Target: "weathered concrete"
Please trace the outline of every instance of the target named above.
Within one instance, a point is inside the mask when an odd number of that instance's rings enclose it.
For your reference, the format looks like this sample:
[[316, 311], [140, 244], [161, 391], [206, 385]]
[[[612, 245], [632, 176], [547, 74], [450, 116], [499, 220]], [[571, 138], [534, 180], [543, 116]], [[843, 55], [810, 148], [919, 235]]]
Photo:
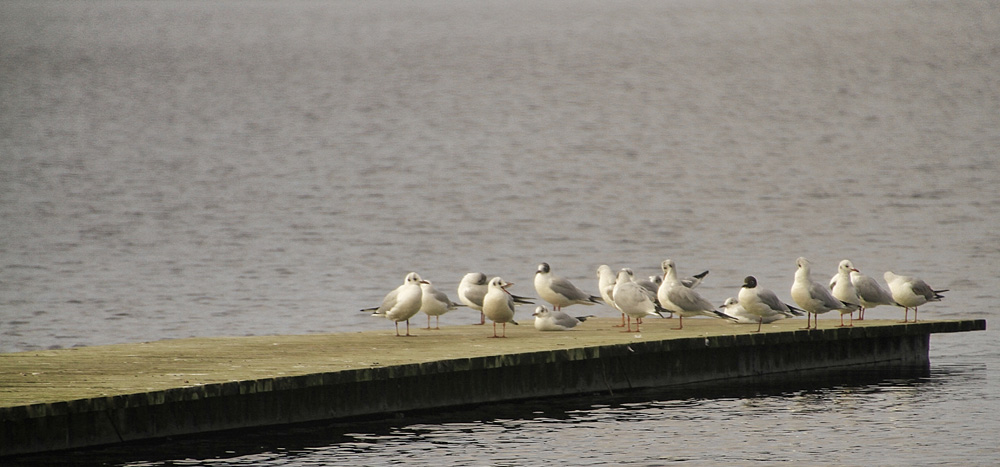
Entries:
[[684, 331], [668, 330], [674, 321], [648, 320], [641, 334], [615, 332], [613, 319], [595, 319], [570, 332], [540, 333], [528, 326], [508, 327], [508, 339], [485, 339], [491, 330], [481, 326], [455, 326], [436, 331], [418, 331], [419, 337], [395, 338], [391, 331], [324, 335], [189, 339], [0, 355], [0, 456], [211, 431], [486, 403], [496, 401], [664, 386], [837, 367], [928, 364], [929, 334], [985, 330], [986, 321], [929, 321], [913, 324], [866, 320], [853, 327], [800, 331], [801, 322], [790, 320], [767, 325], [762, 333], [750, 333], [754, 326], [732, 325], [709, 319], [686, 320]]

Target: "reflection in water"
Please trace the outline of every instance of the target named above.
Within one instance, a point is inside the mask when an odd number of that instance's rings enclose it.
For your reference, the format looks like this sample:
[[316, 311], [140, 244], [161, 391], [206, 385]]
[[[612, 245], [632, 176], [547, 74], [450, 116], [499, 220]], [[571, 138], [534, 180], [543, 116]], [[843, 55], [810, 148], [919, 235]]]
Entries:
[[[143, 466], [148, 465], [365, 465], [388, 460], [413, 465], [465, 464], [534, 465], [555, 462], [578, 464], [637, 463], [644, 464], [683, 460], [713, 462], [736, 461], [808, 461], [820, 455], [846, 463], [861, 463], [880, 452], [897, 460], [928, 461], [935, 455], [919, 446], [924, 436], [943, 436], [966, 427], [970, 420], [950, 412], [950, 405], [941, 399], [980, 397], [970, 391], [981, 390], [987, 369], [982, 365], [949, 365], [932, 367], [903, 367], [790, 374], [782, 378], [754, 381], [734, 381], [608, 394], [512, 402], [451, 411], [402, 414], [393, 419], [317, 423], [178, 438], [18, 459], [20, 465], [43, 465], [57, 458], [84, 464]], [[897, 451], [915, 442], [910, 452]]]

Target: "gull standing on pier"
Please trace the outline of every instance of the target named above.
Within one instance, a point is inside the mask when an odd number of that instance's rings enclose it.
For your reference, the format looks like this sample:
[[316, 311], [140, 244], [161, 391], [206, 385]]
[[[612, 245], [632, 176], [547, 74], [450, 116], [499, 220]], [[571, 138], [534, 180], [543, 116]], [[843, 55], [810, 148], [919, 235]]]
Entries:
[[772, 290], [758, 286], [755, 276], [747, 276], [738, 294], [738, 303], [750, 314], [757, 318], [758, 328], [756, 332], [760, 332], [762, 325], [765, 321], [769, 322], [788, 317], [801, 316], [801, 311], [782, 302]]
[[598, 287], [600, 295], [606, 304], [621, 313], [622, 321], [621, 325], [615, 325], [615, 327], [624, 327], [626, 323], [626, 314], [620, 310], [615, 303], [613, 297], [613, 292], [617, 278], [610, 266], [603, 264], [597, 268]]
[[601, 301], [601, 297], [589, 295], [578, 288], [565, 278], [552, 274], [551, 269], [548, 263], [540, 263], [536, 271], [534, 281], [534, 287], [541, 298], [553, 305], [554, 310], [558, 311], [563, 307], [575, 304], [579, 304], [592, 305]]
[[546, 307], [539, 305], [536, 308], [532, 316], [535, 316], [534, 325], [535, 329], [541, 331], [559, 331], [568, 330], [573, 328], [587, 319], [593, 317], [592, 315], [588, 316], [573, 317], [561, 311], [549, 311]]
[[636, 332], [640, 332], [639, 325], [639, 320], [645, 316], [656, 315], [662, 317], [661, 312], [666, 311], [656, 303], [655, 295], [635, 282], [631, 269], [625, 268], [619, 271], [613, 293], [616, 305], [627, 317], [627, 332], [631, 332], [631, 319], [635, 318], [637, 322], [637, 328]]
[[843, 318], [843, 314], [850, 314], [851, 319], [848, 327], [853, 327], [853, 312], [861, 309], [861, 303], [860, 298], [851, 278], [851, 272], [859, 272], [848, 259], [844, 259], [839, 264], [835, 283], [831, 291], [835, 298], [850, 306], [840, 310], [840, 323], [839, 327], [844, 327]]
[[436, 289], [431, 282], [424, 280], [420, 285], [422, 292], [422, 300], [420, 310], [426, 314], [428, 319], [428, 324], [426, 329], [431, 329], [430, 324], [431, 315], [435, 317], [435, 329], [439, 329], [439, 317], [449, 311], [453, 310], [462, 305], [451, 301], [449, 297], [443, 292]]
[[924, 281], [914, 277], [897, 275], [890, 271], [886, 271], [884, 275], [894, 301], [905, 308], [903, 324], [908, 322], [908, 312], [909, 308], [914, 308], [914, 323], [917, 323], [917, 307], [931, 301], [940, 301], [944, 296], [940, 294], [949, 290], [945, 289], [939, 290], [934, 290]]
[[420, 284], [424, 282], [416, 272], [410, 272], [406, 276], [402, 285], [387, 294], [379, 307], [362, 309], [363, 312], [373, 311], [373, 315], [383, 316], [395, 322], [396, 336], [400, 336], [398, 330], [398, 322], [406, 320], [406, 336], [410, 336], [409, 329], [409, 320], [421, 310], [423, 292]]
[[876, 307], [882, 305], [893, 305], [903, 307], [892, 298], [891, 293], [881, 286], [876, 279], [857, 271], [851, 271], [850, 276], [851, 280], [855, 287], [859, 296], [861, 307], [859, 311], [859, 320], [864, 320], [864, 313], [867, 309]]
[[[473, 309], [481, 312], [481, 322], [478, 324], [485, 324], [485, 316], [482, 312], [483, 306], [483, 300], [488, 290], [488, 279], [486, 275], [480, 272], [472, 272], [466, 274], [459, 283], [458, 290], [458, 296], [461, 302]], [[516, 304], [534, 304], [530, 299], [511, 294]]]
[[[505, 331], [506, 323], [510, 322], [515, 325], [519, 324], [514, 321], [515, 303], [514, 299], [505, 288], [514, 284], [506, 282], [499, 277], [495, 277], [488, 283], [488, 290], [483, 299], [483, 314], [493, 322], [493, 338], [505, 337]], [[497, 336], [496, 331], [496, 323], [502, 323], [503, 329], [503, 336]]]
[[667, 310], [679, 314], [679, 327], [671, 329], [679, 330], [683, 329], [683, 317], [701, 315], [732, 320], [737, 320], [718, 310], [709, 302], [692, 289], [686, 286], [678, 279], [675, 264], [672, 260], [667, 259], [662, 262], [661, 266], [665, 273], [663, 282], [659, 287], [657, 295], [661, 306]]
[[799, 307], [808, 312], [806, 329], [810, 329], [810, 315], [815, 315], [815, 325], [818, 330], [818, 315], [824, 313], [835, 310], [841, 310], [850, 306], [835, 298], [829, 290], [811, 279], [811, 264], [804, 256], [796, 259], [797, 268], [791, 288], [791, 297]]

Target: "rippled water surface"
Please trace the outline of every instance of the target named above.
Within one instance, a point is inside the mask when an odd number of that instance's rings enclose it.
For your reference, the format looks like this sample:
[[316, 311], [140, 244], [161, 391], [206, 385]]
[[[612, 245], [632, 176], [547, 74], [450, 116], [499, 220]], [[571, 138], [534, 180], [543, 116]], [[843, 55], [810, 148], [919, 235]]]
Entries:
[[[291, 1], [1, 1], [0, 22], [0, 353], [185, 337], [391, 330], [391, 323], [356, 312], [376, 304], [413, 269], [452, 296], [463, 273], [480, 270], [515, 282], [513, 293], [534, 295], [529, 283], [538, 261], [596, 293], [595, 267], [603, 263], [653, 275], [664, 257], [675, 259], [682, 274], [712, 270], [700, 292], [715, 303], [735, 294], [748, 273], [786, 299], [798, 255], [811, 258], [817, 280], [826, 280], [843, 257], [876, 278], [886, 269], [921, 277], [947, 293], [945, 301], [920, 308], [922, 318], [991, 318], [998, 298], [1000, 253], [1000, 4], [994, 2], [662, 1]], [[997, 334], [934, 335], [930, 375], [762, 393], [587, 402], [537, 413], [514, 405], [456, 421], [393, 424], [322, 441], [323, 430], [305, 447], [293, 440], [226, 457], [229, 464], [304, 465], [351, 458], [361, 462], [532, 464], [552, 462], [660, 464], [676, 460], [864, 463], [995, 462], [987, 434], [997, 432]], [[162, 462], [214, 465], [191, 446]], [[478, 322], [476, 314], [463, 310], [444, 315], [442, 325]], [[896, 317], [896, 311], [876, 307], [869, 317]]]

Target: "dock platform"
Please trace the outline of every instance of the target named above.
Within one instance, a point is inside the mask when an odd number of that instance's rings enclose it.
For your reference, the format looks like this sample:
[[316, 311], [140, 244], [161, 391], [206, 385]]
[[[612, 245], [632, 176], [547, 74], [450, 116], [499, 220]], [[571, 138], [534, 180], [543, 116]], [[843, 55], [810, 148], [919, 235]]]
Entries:
[[223, 430], [367, 416], [562, 395], [602, 393], [730, 379], [760, 377], [804, 370], [929, 364], [930, 334], [986, 330], [986, 320], [928, 321], [904, 324], [886, 320], [855, 321], [854, 327], [834, 328], [834, 321], [822, 320], [820, 330], [801, 330], [802, 320], [784, 320], [764, 326], [762, 333], [754, 333], [755, 325], [735, 325], [711, 319], [685, 319], [684, 330], [672, 330], [678, 320], [647, 319], [640, 332], [622, 333], [615, 318], [592, 318], [571, 331], [539, 333], [529, 323], [507, 327], [507, 339], [492, 339], [492, 326], [446, 326], [436, 330], [410, 328], [415, 337], [396, 337], [389, 321], [385, 331], [308, 335], [200, 338], [0, 354], [0, 457]]

